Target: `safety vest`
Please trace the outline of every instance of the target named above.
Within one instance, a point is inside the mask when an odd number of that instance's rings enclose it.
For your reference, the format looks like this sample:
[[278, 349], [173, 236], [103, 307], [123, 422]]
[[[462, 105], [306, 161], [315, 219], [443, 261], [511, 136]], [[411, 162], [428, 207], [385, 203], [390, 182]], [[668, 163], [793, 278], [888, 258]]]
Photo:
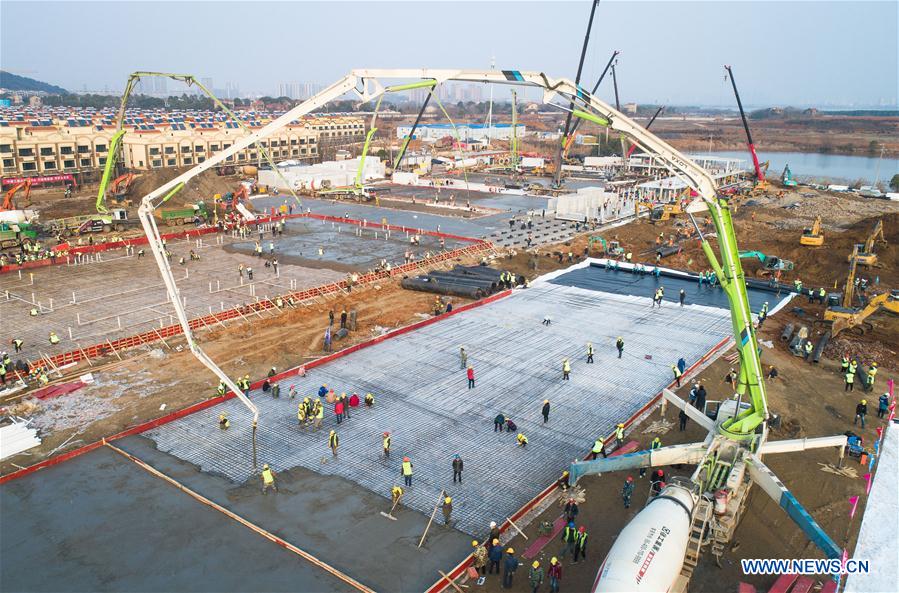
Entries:
[[402, 464], [402, 472], [404, 476], [411, 476], [412, 474], [412, 466], [411, 462], [405, 461]]
[[675, 378], [678, 378], [683, 374], [677, 366], [672, 367], [672, 368]]
[[661, 448], [662, 444], [660, 440], [660, 439], [657, 438], [653, 440], [651, 444], [651, 448], [652, 450], [656, 449]]
[[306, 419], [306, 412], [305, 407], [302, 403], [298, 408], [298, 412], [297, 414], [298, 420], [303, 421]]
[[264, 484], [269, 485], [274, 483], [274, 475], [270, 469], [263, 469], [262, 474]]
[[21, 348], [23, 344], [23, 341], [19, 339], [14, 339], [13, 342], [16, 347]]
[[391, 445], [391, 438], [388, 436], [383, 438], [383, 446], [384, 450], [389, 450]]
[[579, 549], [583, 549], [585, 547], [588, 535], [586, 532], [581, 533], [579, 532], [576, 536], [576, 544]]
[[322, 419], [323, 417], [323, 406], [322, 406], [319, 401], [316, 406], [316, 411], [315, 415], [316, 419]]
[[854, 373], [850, 372], [847, 372], [845, 376], [845, 380], [847, 384], [851, 384], [854, 383]]
[[844, 356], [841, 360], [841, 369], [845, 371], [849, 368], [850, 362], [848, 358]]
[[592, 450], [593, 453], [601, 453], [601, 452], [603, 448], [603, 440], [601, 439], [596, 439], [593, 447]]
[[624, 438], [624, 428], [622, 427], [616, 427], [615, 435], [616, 439], [620, 439], [619, 440]]
[[819, 291], [819, 295], [822, 300], [825, 298], [826, 294], [826, 292], [824, 288], [822, 286]]
[[226, 391], [226, 385], [222, 382], [220, 382], [217, 389], [217, 393], [220, 395], [225, 395]]
[[4, 363], [0, 362], [0, 375], [5, 375], [7, 371]]
[[616, 347], [619, 349], [623, 349], [624, 345], [624, 341], [620, 339], [616, 341]]
[[855, 374], [857, 370], [857, 362], [854, 360], [850, 362], [849, 371], [850, 373]]
[[571, 369], [569, 361], [565, 361], [563, 364], [563, 371], [570, 372]]
[[522, 434], [519, 434], [517, 438], [518, 442], [522, 444], [526, 444], [529, 442], [528, 441], [527, 437]]
[[396, 499], [403, 495], [404, 491], [401, 487], [397, 486], [393, 487], [391, 492], [393, 497]]
[[51, 333], [49, 339], [50, 343], [53, 344], [57, 344], [61, 341], [55, 333]]
[[805, 350], [810, 353], [812, 352], [814, 348], [813, 344], [809, 341], [807, 341], [805, 345]]
[[563, 537], [563, 541], [570, 542], [575, 542], [577, 539], [577, 533], [576, 529], [572, 527], [566, 526], [564, 529]]
[[877, 370], [876, 368], [872, 368], [868, 370], [867, 377], [867, 381], [869, 384], [873, 384], [875, 380]]

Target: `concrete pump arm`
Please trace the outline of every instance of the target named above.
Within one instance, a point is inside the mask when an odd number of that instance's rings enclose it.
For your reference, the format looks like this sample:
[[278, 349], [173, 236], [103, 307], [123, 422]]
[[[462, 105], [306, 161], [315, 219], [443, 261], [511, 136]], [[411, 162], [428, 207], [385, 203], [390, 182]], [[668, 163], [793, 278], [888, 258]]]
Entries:
[[[202, 350], [195, 342], [182, 301], [153, 216], [154, 210], [168, 195], [199, 174], [216, 166], [295, 120], [348, 93], [353, 93], [361, 102], [367, 102], [389, 93], [433, 86], [450, 80], [536, 87], [543, 89], [543, 101], [550, 104], [556, 97], [567, 103], [573, 101], [576, 107], [574, 114], [627, 135], [648, 153], [663, 161], [672, 173], [680, 177], [697, 192], [709, 210], [717, 230], [722, 266], [704, 239], [703, 248], [729, 299], [733, 327], [741, 363], [738, 393], [749, 394], [751, 409], [721, 427], [723, 433], [735, 439], [750, 439], [757, 426], [767, 418], [767, 407], [761, 369], [745, 284], [727, 201], [717, 196], [715, 181], [705, 170], [647, 130], [567, 79], [549, 79], [544, 73], [500, 70], [372, 69], [357, 69], [256, 131], [234, 141], [232, 145], [144, 196], [139, 209], [139, 216], [178, 319], [193, 354], [231, 389], [254, 414], [254, 426], [258, 419], [258, 411], [234, 383]], [[395, 86], [385, 86], [382, 81], [403, 81]]]

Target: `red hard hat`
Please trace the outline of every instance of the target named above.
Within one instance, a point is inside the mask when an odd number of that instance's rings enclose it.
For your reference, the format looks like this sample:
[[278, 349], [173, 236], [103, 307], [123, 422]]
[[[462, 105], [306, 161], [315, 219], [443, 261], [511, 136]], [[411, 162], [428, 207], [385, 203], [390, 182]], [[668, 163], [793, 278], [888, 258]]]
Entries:
[[403, 460], [405, 462], [409, 462], [410, 460], [410, 458], [408, 457], [404, 457]]
[[628, 476], [626, 479], [627, 482], [633, 482], [634, 480], [632, 476]]
[[390, 433], [385, 431], [383, 434], [384, 437], [389, 436]]
[[582, 526], [578, 528], [578, 532], [581, 533], [583, 533], [585, 531], [585, 527], [583, 526]]

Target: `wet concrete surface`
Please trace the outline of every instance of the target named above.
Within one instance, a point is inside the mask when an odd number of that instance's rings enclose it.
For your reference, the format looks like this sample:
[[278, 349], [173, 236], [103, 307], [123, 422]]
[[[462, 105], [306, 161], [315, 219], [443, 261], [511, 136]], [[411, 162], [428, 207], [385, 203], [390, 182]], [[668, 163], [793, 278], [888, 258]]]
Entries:
[[[700, 286], [696, 280], [662, 276], [658, 278], [649, 273], [643, 275], [633, 273], [627, 270], [608, 270], [603, 266], [592, 265], [570, 271], [551, 280], [552, 283], [567, 286], [573, 286], [612, 293], [647, 297], [651, 299], [659, 286], [664, 287], [664, 302], [677, 307], [679, 300], [679, 290], [684, 289], [686, 293], [685, 303], [689, 305], [703, 305], [729, 310], [729, 304], [726, 294], [720, 286], [712, 287], [707, 284]], [[773, 309], [782, 297], [770, 292], [752, 289], [747, 289], [751, 311], [757, 314], [765, 301], [769, 302], [769, 307]]]
[[[276, 257], [281, 264], [291, 264], [317, 268], [328, 268], [345, 272], [357, 271], [362, 272], [375, 267], [383, 258], [395, 265], [403, 263], [404, 254], [410, 250], [418, 260], [442, 251], [438, 238], [423, 235], [418, 246], [411, 245], [409, 241], [410, 233], [391, 232], [388, 239], [386, 232], [376, 226], [361, 229], [355, 225], [308, 219], [298, 219], [291, 222], [285, 234], [274, 238], [267, 234], [261, 243], [264, 258]], [[248, 241], [236, 243], [226, 249], [237, 252], [252, 255], [259, 235], [252, 235]], [[461, 241], [445, 240], [445, 249], [450, 250], [469, 244]], [[270, 241], [274, 242], [274, 256], [270, 252]], [[378, 224], [379, 220], [372, 221], [373, 226]]]
[[154, 591], [354, 591], [336, 578], [161, 481], [110, 450], [104, 448], [0, 486], [0, 508], [3, 520], [0, 541], [0, 591], [108, 591], [131, 592]]
[[[341, 591], [353, 590], [335, 577], [178, 490], [105, 448], [0, 486], [3, 527], [0, 539], [0, 591]], [[378, 591], [422, 591], [439, 578], [438, 570], [448, 571], [470, 551], [470, 537], [434, 524], [422, 549], [416, 547], [428, 518], [402, 507], [394, 512], [397, 522], [382, 517], [378, 511], [390, 509], [383, 499], [345, 480], [299, 469], [278, 474], [279, 493], [263, 495], [256, 480], [239, 486], [223, 478], [198, 472], [194, 466], [157, 450], [149, 439], [137, 436], [118, 441], [116, 445], [196, 491]]]

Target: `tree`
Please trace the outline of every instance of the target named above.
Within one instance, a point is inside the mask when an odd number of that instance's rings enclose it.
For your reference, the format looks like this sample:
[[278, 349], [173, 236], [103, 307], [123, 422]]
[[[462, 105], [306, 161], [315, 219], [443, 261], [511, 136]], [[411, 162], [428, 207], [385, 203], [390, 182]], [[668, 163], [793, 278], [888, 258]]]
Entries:
[[894, 174], [889, 183], [890, 188], [894, 191], [899, 192], [899, 174]]

